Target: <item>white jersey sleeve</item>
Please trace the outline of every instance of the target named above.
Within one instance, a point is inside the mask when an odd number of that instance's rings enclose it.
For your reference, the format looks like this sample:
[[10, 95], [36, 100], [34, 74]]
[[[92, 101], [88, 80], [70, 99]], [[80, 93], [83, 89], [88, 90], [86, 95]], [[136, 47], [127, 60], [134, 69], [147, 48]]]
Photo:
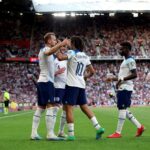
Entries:
[[48, 47], [44, 47], [42, 50], [44, 54], [47, 50], [48, 51], [51, 49]]
[[89, 57], [87, 56], [88, 57], [87, 60], [87, 66], [92, 64], [91, 63], [91, 62]]
[[75, 52], [73, 50], [69, 50], [66, 55], [68, 56], [68, 59], [71, 59], [74, 55], [75, 57]]
[[133, 58], [129, 58], [126, 63], [129, 68], [130, 71], [136, 69], [136, 63], [134, 59]]

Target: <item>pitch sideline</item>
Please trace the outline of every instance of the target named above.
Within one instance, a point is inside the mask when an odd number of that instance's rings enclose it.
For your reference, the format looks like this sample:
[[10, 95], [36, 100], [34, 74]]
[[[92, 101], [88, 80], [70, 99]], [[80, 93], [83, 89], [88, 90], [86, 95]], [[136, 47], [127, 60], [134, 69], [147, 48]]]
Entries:
[[0, 117], [0, 119], [2, 119], [14, 117], [24, 115], [31, 113], [34, 113], [32, 111], [30, 112], [26, 112], [18, 114], [8, 116], [4, 116]]

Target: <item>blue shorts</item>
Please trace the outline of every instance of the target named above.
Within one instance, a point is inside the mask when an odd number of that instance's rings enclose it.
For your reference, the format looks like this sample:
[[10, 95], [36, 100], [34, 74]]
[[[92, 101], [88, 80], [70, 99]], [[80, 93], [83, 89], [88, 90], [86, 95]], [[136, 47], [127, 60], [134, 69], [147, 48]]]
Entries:
[[55, 88], [55, 100], [54, 98], [55, 103], [62, 104], [62, 100], [64, 99], [65, 93], [65, 89]]
[[86, 96], [85, 91], [85, 89], [76, 87], [66, 86], [65, 94], [64, 98], [62, 102], [64, 103], [62, 104], [75, 105], [82, 105], [87, 104]]
[[55, 89], [53, 83], [49, 81], [50, 82], [38, 82], [37, 84], [37, 88], [38, 102], [38, 106], [45, 106], [49, 103], [55, 103], [54, 100]]
[[124, 91], [118, 91], [117, 94], [117, 105], [118, 109], [125, 109], [129, 107], [130, 107], [131, 103], [131, 97], [132, 91], [122, 90]]

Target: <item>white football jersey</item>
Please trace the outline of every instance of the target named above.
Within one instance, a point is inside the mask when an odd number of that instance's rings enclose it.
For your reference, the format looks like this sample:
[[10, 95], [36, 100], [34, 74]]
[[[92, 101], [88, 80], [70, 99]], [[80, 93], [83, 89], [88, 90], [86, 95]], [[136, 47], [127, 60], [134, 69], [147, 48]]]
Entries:
[[[125, 58], [120, 67], [120, 68], [118, 76], [119, 79], [122, 78], [129, 76], [131, 74], [131, 70], [137, 69], [136, 68], [136, 63], [134, 59], [135, 58], [130, 57], [126, 59]], [[128, 81], [124, 81], [122, 82], [120, 88], [119, 86], [119, 90], [124, 90], [133, 91], [133, 86], [134, 88], [133, 81], [131, 80], [126, 80]]]
[[54, 84], [55, 88], [58, 88], [65, 89], [67, 78], [67, 60], [61, 61], [59, 61], [56, 57], [55, 62], [55, 72], [62, 68], [66, 68], [65, 69], [64, 73], [56, 75], [55, 74]]
[[86, 68], [86, 66], [90, 65], [91, 63], [89, 57], [83, 52], [81, 52], [77, 50], [70, 50], [67, 52], [68, 60], [68, 66], [67, 70], [68, 68], [67, 75], [67, 85], [70, 86], [82, 88], [86, 88], [85, 87], [84, 72]]
[[50, 82], [54, 83], [54, 71], [55, 73], [54, 66], [54, 57], [55, 56], [51, 55], [48, 56], [44, 54], [45, 51], [50, 49], [50, 48], [46, 46], [47, 47], [42, 48], [40, 51], [38, 56], [39, 60], [40, 73], [39, 77], [38, 82], [45, 82], [52, 81]]

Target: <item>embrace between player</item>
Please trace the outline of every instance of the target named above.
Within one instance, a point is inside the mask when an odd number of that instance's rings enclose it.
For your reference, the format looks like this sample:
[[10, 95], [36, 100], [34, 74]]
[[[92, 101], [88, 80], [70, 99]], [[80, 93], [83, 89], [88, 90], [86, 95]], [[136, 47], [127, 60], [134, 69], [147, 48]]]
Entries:
[[[62, 140], [61, 138], [56, 136], [54, 132], [54, 128], [58, 109], [58, 103], [59, 101], [63, 103], [63, 109], [62, 118], [66, 119], [68, 128], [68, 136], [65, 140], [75, 140], [74, 129], [74, 125], [73, 108], [75, 105], [79, 105], [81, 109], [85, 114], [91, 121], [96, 130], [96, 139], [100, 139], [105, 129], [101, 127], [96, 118], [93, 112], [88, 108], [87, 103], [85, 88], [86, 87], [85, 80], [91, 77], [95, 72], [88, 56], [83, 52], [84, 48], [84, 44], [81, 38], [77, 36], [74, 36], [69, 40], [66, 39], [61, 42], [57, 43], [56, 37], [54, 33], [47, 33], [44, 37], [45, 47], [40, 50], [39, 55], [40, 74], [37, 85], [38, 101], [38, 106], [33, 117], [31, 139], [36, 140], [41, 139], [37, 131], [39, 125], [40, 119], [42, 113], [46, 108], [46, 116], [47, 140]], [[125, 58], [121, 65], [118, 77], [107, 78], [107, 81], [117, 81], [116, 87], [118, 91], [117, 92], [117, 106], [119, 110], [119, 116], [117, 128], [116, 132], [108, 137], [111, 138], [120, 138], [123, 125], [126, 117], [137, 127], [137, 132], [136, 136], [142, 135], [144, 128], [127, 108], [131, 106], [131, 96], [133, 89], [133, 84], [132, 79], [137, 78], [136, 69], [136, 64], [134, 59], [130, 55], [131, 45], [128, 41], [123, 43], [121, 43], [120, 54], [125, 57]], [[55, 55], [59, 61], [67, 60], [67, 75], [66, 80], [63, 81], [66, 86], [60, 87], [55, 82], [56, 92], [54, 86], [54, 82], [57, 78], [57, 73], [55, 71]], [[68, 46], [72, 49], [63, 53], [58, 50], [65, 46]], [[62, 127], [59, 133], [60, 136], [64, 134], [63, 130], [65, 121], [64, 119]], [[63, 67], [62, 67], [60, 72], [64, 73]]]

